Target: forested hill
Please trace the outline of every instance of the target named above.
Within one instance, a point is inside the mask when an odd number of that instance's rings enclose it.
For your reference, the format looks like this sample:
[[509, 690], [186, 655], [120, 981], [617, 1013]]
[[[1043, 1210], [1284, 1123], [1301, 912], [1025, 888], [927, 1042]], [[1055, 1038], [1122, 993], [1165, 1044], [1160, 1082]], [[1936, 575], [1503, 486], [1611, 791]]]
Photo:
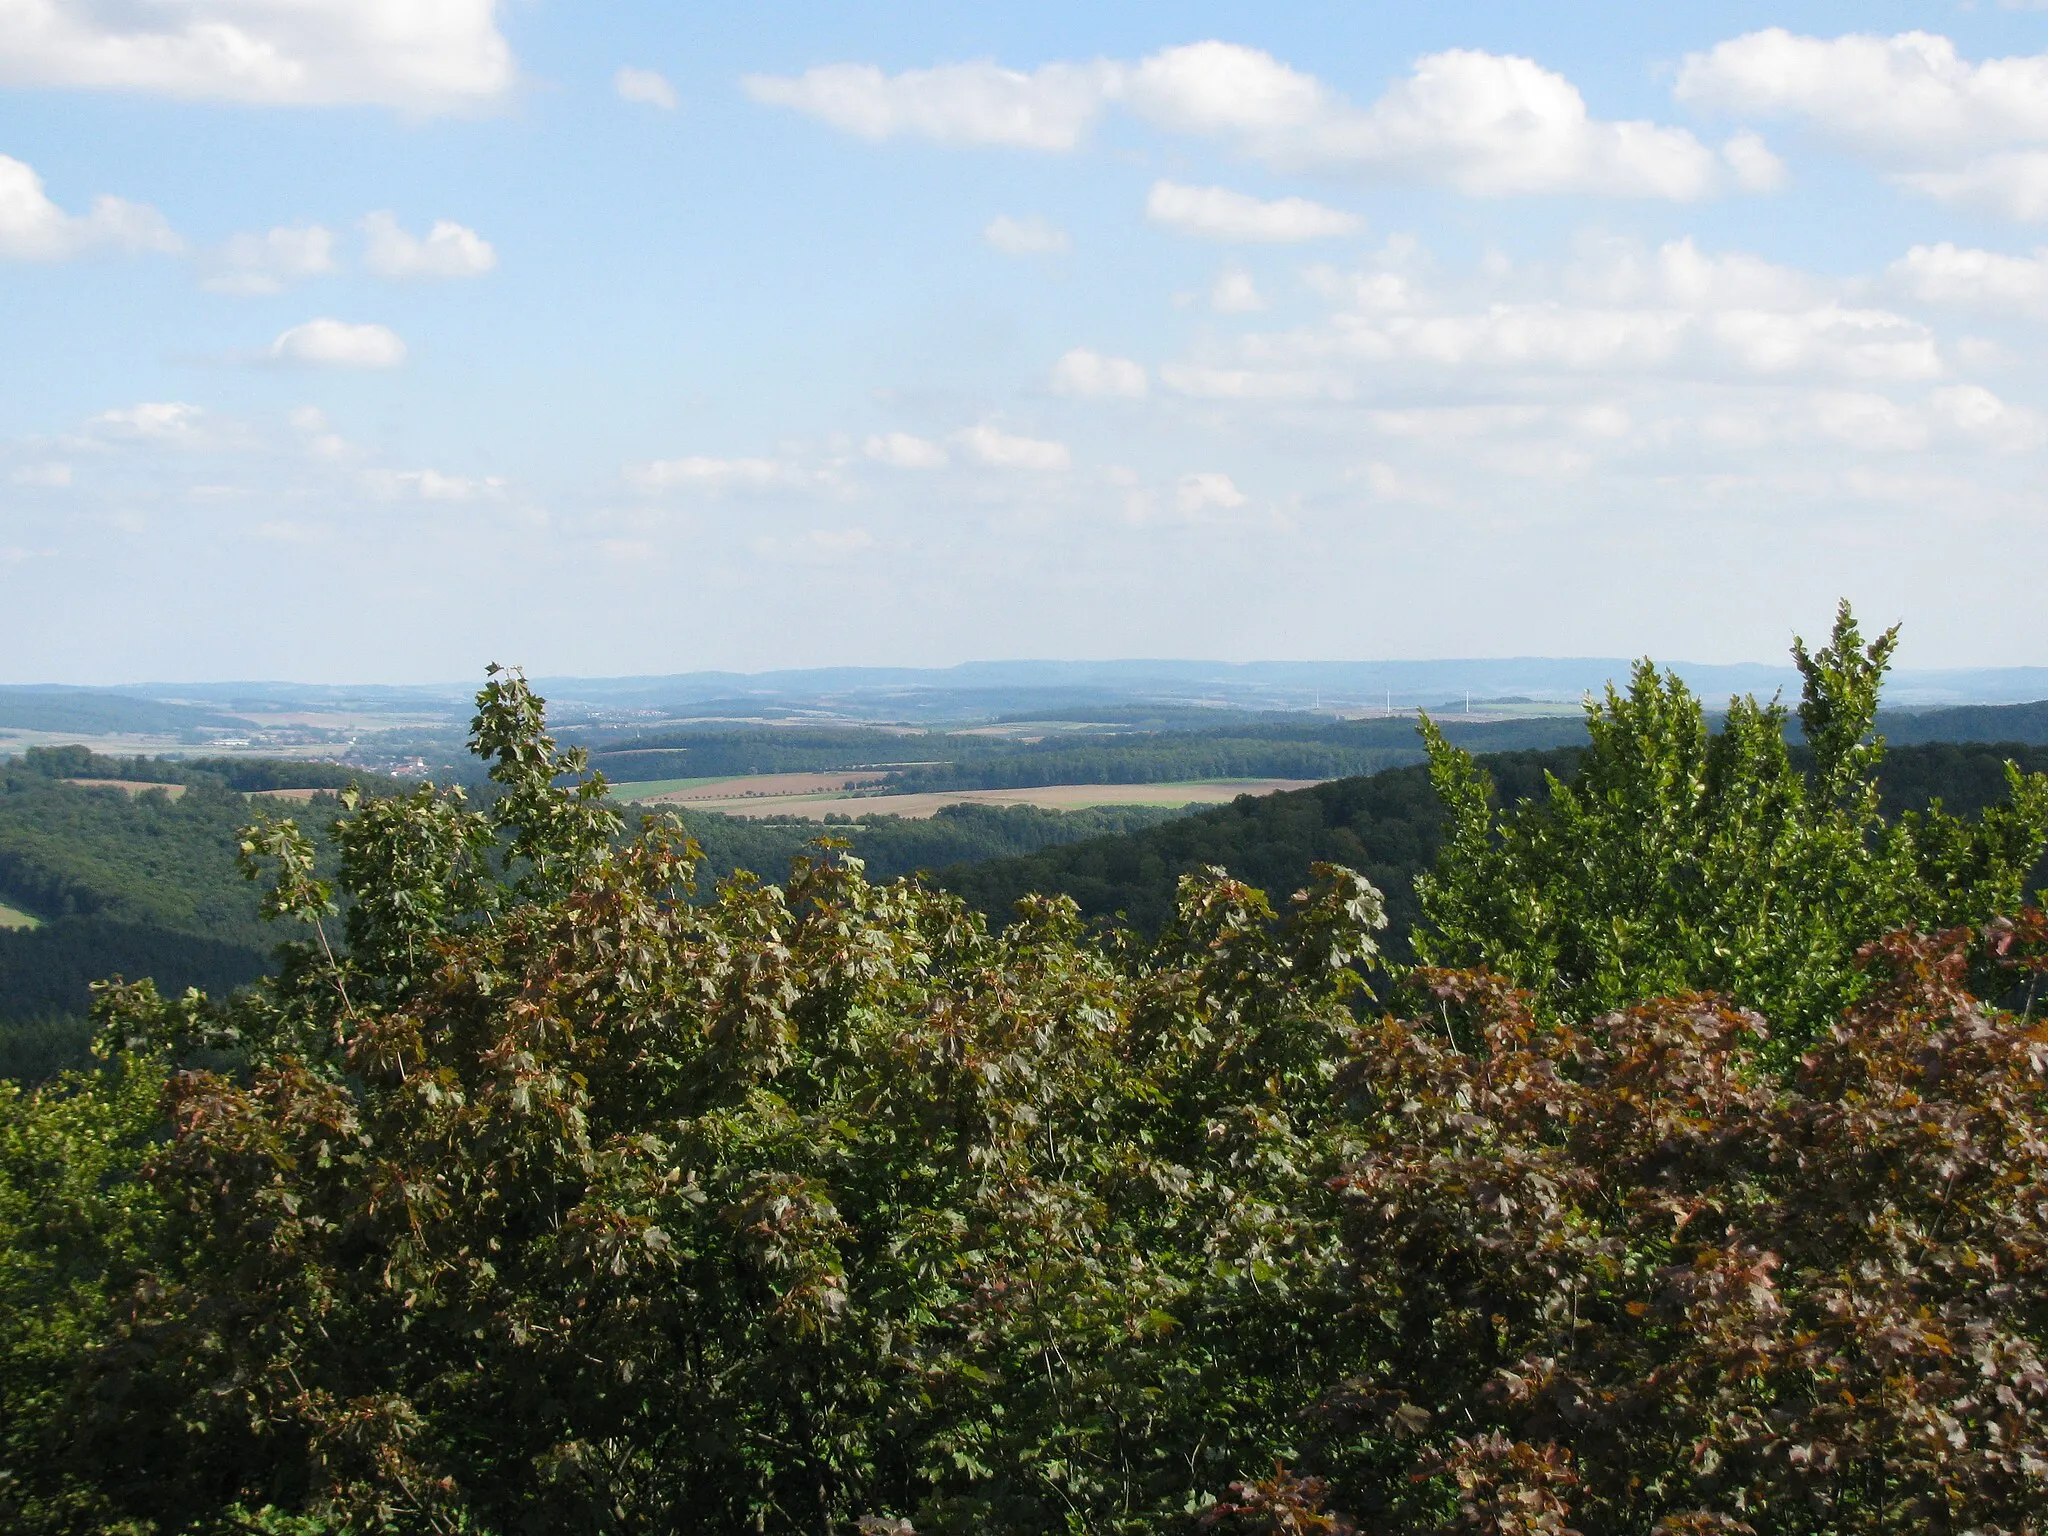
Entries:
[[[1177, 878], [1205, 866], [1220, 866], [1281, 900], [1307, 882], [1312, 862], [1340, 863], [1365, 873], [1387, 898], [1389, 954], [1405, 957], [1408, 931], [1419, 918], [1412, 881], [1435, 862], [1443, 812], [1420, 765], [1258, 798], [1250, 796], [1146, 830], [941, 870], [934, 880], [997, 920], [1027, 893], [1061, 893], [1072, 897], [1090, 919], [1122, 915], [1144, 932], [1155, 933], [1169, 914]], [[1938, 743], [1890, 748], [1880, 778], [1887, 816], [1924, 808], [1936, 798], [1953, 814], [1973, 815], [2006, 797], [2004, 763], [2011, 759], [2027, 772], [2048, 770], [2048, 746], [1983, 743]], [[1580, 753], [1576, 748], [1492, 754], [1480, 758], [1505, 804], [1542, 792], [1546, 770], [1568, 779]], [[2048, 887], [2048, 858], [2031, 875], [2028, 890]]]

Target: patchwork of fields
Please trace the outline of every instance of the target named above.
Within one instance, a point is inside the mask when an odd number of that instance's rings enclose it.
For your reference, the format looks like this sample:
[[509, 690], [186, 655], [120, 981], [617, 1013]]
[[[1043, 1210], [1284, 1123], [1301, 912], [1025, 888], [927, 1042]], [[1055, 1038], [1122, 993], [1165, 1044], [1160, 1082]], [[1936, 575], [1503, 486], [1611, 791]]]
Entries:
[[632, 803], [668, 805], [743, 817], [801, 817], [818, 820], [833, 816], [893, 815], [911, 819], [927, 819], [949, 805], [1030, 806], [1053, 811], [1105, 806], [1178, 807], [1229, 803], [1241, 795], [1262, 795], [1308, 787], [1318, 780], [1265, 778], [1119, 784], [1062, 784], [1010, 789], [976, 789], [899, 794], [850, 793], [880, 781], [873, 776], [820, 773], [787, 773], [723, 779], [614, 784], [613, 796]]

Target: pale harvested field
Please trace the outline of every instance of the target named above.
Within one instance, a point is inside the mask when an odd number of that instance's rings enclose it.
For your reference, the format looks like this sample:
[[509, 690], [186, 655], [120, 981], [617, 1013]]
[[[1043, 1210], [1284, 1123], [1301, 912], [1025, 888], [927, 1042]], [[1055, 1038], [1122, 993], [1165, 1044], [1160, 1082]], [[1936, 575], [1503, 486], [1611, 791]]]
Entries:
[[153, 790], [164, 790], [170, 799], [175, 800], [183, 796], [188, 786], [181, 784], [162, 784], [99, 778], [67, 778], [63, 782], [83, 787], [122, 789], [132, 797]]
[[880, 773], [839, 771], [768, 774], [687, 783], [682, 787], [649, 793], [635, 793], [637, 786], [630, 783], [611, 786], [616, 796], [640, 803], [685, 804], [704, 805], [716, 800], [721, 807], [727, 802], [842, 794], [846, 791], [882, 781]]
[[791, 816], [822, 820], [828, 816], [894, 815], [917, 820], [931, 817], [944, 806], [956, 804], [1030, 805], [1048, 809], [1067, 810], [1106, 805], [1153, 805], [1174, 807], [1227, 803], [1243, 794], [1262, 795], [1311, 787], [1317, 780], [1257, 779], [1249, 780], [1116, 785], [1112, 784], [1061, 785], [1030, 788], [866, 796], [814, 795], [738, 798], [698, 797], [686, 802], [692, 808], [748, 817]]
[[285, 788], [248, 792], [249, 798], [258, 798], [298, 802], [307, 802], [319, 795], [326, 794], [331, 795], [339, 792], [332, 789], [304, 788]]
[[39, 920], [33, 916], [16, 908], [0, 903], [0, 930], [23, 929], [32, 929], [40, 926]]

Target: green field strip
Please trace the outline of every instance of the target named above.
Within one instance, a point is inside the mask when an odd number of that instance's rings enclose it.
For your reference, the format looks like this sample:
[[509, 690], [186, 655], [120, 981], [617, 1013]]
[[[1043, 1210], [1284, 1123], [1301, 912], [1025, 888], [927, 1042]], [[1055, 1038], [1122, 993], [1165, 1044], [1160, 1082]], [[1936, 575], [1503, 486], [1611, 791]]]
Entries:
[[34, 929], [41, 926], [40, 920], [32, 915], [4, 903], [0, 903], [0, 929]]

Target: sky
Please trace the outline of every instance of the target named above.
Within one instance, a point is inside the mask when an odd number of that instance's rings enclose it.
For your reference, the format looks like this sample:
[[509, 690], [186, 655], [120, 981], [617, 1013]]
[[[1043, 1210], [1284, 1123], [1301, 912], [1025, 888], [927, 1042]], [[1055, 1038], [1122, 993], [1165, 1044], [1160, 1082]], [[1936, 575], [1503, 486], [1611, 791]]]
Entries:
[[666, 3], [462, 0], [0, 0], [0, 681], [460, 681], [494, 659], [553, 676], [1039, 658], [1361, 659], [1544, 654], [1777, 661], [1846, 595], [1868, 621], [1903, 621], [1905, 667], [2048, 664], [2048, 5], [2007, 3], [1095, 4]]

